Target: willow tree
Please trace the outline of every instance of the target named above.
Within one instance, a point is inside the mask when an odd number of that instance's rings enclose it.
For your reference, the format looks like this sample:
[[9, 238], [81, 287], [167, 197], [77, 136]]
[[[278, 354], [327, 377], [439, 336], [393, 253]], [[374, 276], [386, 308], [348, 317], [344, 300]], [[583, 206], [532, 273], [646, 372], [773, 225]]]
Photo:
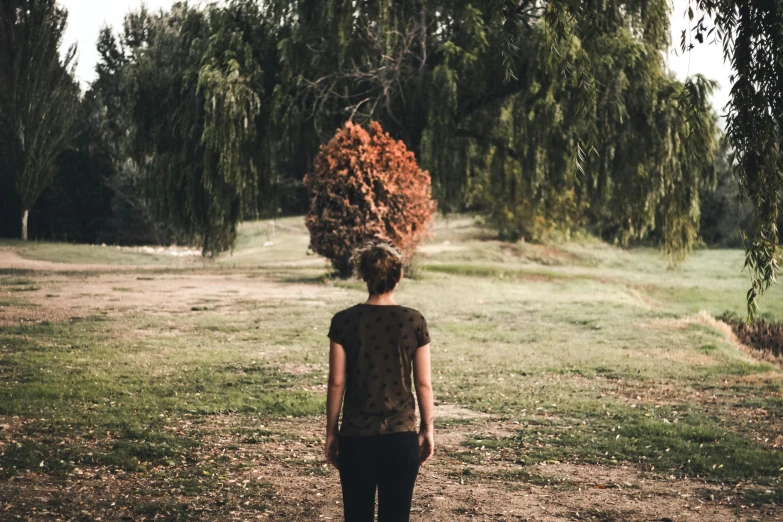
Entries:
[[179, 3], [171, 12], [147, 15], [145, 39], [132, 47], [133, 57], [124, 74], [126, 95], [132, 104], [137, 157], [145, 170], [149, 183], [149, 196], [159, 216], [190, 237], [201, 241], [204, 255], [211, 255], [231, 247], [244, 205], [254, 205], [258, 176], [254, 154], [257, 139], [256, 120], [261, 102], [259, 95], [262, 72], [248, 40], [253, 35], [239, 26], [233, 9], [257, 9], [249, 2], [235, 2], [227, 9], [211, 6], [202, 12]]
[[51, 184], [57, 172], [56, 160], [64, 150], [71, 146], [78, 132], [79, 89], [73, 78], [76, 48], [72, 45], [61, 58], [60, 48], [67, 19], [66, 11], [58, 7], [55, 0], [3, 0], [0, 5], [0, 77], [3, 81], [0, 96], [0, 154], [4, 174], [14, 178], [21, 212], [21, 238], [27, 241], [28, 215], [43, 191]]
[[[498, 106], [499, 124], [487, 123], [485, 129], [475, 135], [483, 150], [485, 173], [478, 176], [479, 193], [475, 196], [484, 200], [491, 217], [508, 236], [536, 237], [556, 227], [563, 231], [588, 228], [608, 240], [627, 245], [630, 241], [653, 236], [660, 241], [662, 248], [675, 262], [682, 258], [699, 234], [699, 188], [713, 181], [717, 130], [707, 96], [715, 84], [701, 77], [692, 85], [702, 93], [691, 121], [681, 108], [678, 97], [685, 86], [667, 75], [659, 51], [665, 42], [634, 37], [633, 28], [621, 23], [610, 29], [606, 27], [592, 43], [595, 55], [591, 60], [594, 74], [602, 89], [585, 108], [579, 78], [545, 66], [526, 76], [530, 94], [516, 94]], [[581, 139], [591, 131], [584, 121], [583, 110], [592, 111], [598, 127], [592, 153], [583, 152]], [[543, 30], [524, 50], [544, 58], [549, 51]], [[564, 60], [576, 60], [584, 48], [577, 38], [560, 50]]]
[[[505, 237], [534, 236], [546, 227], [587, 228], [623, 245], [634, 239], [656, 238], [666, 252], [679, 259], [690, 247], [698, 233], [698, 194], [700, 185], [710, 181], [718, 132], [706, 96], [712, 85], [704, 79], [687, 86], [668, 76], [661, 53], [668, 48], [669, 10], [667, 0], [642, 0], [622, 2], [570, 2], [567, 7], [580, 13], [582, 25], [560, 3], [516, 0], [487, 2], [416, 0], [362, 2], [359, 6], [333, 0], [322, 2], [270, 2], [290, 31], [281, 41], [292, 82], [287, 86], [303, 109], [310, 112], [316, 132], [331, 131], [345, 119], [377, 119], [421, 158], [422, 166], [432, 173], [433, 193], [442, 209], [463, 209], [466, 205], [487, 212]], [[689, 98], [689, 110], [683, 109], [682, 92], [691, 87], [705, 96]]]
[[203, 242], [205, 254], [231, 245], [237, 220], [259, 201], [274, 209], [278, 186], [296, 195], [318, 149], [347, 119], [360, 123], [376, 120], [394, 137], [402, 140], [432, 176], [432, 192], [443, 211], [475, 209], [486, 212], [506, 237], [534, 235], [546, 227], [587, 228], [620, 243], [651, 237], [676, 258], [688, 250], [698, 231], [698, 187], [710, 181], [716, 128], [705, 98], [711, 83], [700, 80], [683, 85], [667, 75], [660, 51], [668, 45], [668, 0], [612, 2], [373, 0], [358, 3], [339, 0], [269, 0], [261, 10], [252, 0], [237, 0], [199, 10], [178, 3], [169, 13], [133, 15], [126, 20], [125, 56], [119, 91], [131, 114], [132, 156], [150, 182], [148, 196], [161, 218]]
[[[758, 297], [776, 280], [780, 262], [780, 235], [777, 224], [783, 201], [783, 1], [737, 0], [692, 0], [691, 4], [705, 10], [714, 20], [717, 35], [723, 44], [725, 56], [729, 58], [734, 71], [730, 102], [727, 107], [727, 136], [735, 154], [735, 167], [740, 183], [741, 193], [751, 206], [754, 218], [745, 234], [746, 250], [746, 266], [752, 274], [752, 286], [748, 293], [748, 304], [751, 317], [755, 316], [758, 308]], [[693, 32], [703, 38], [713, 30], [704, 27], [702, 18], [691, 16], [691, 20], [695, 19]]]
[[[778, 219], [783, 203], [783, 133], [780, 128], [783, 111], [783, 0], [689, 0], [687, 12], [693, 26], [681, 36], [682, 51], [688, 51], [698, 44], [717, 41], [722, 44], [725, 58], [733, 69], [730, 100], [727, 106], [726, 135], [734, 154], [733, 167], [738, 178], [742, 196], [752, 207], [753, 219], [743, 234], [746, 248], [746, 267], [751, 275], [752, 285], [747, 295], [749, 317], [754, 317], [758, 308], [758, 297], [776, 280], [780, 262]], [[560, 59], [558, 48], [577, 36], [587, 35], [587, 41], [593, 39], [603, 20], [619, 19], [627, 13], [636, 11], [653, 23], [644, 26], [644, 31], [658, 31], [665, 26], [658, 15], [668, 9], [663, 0], [611, 0], [607, 1], [549, 0], [545, 7], [545, 17], [552, 36], [553, 59], [563, 65], [562, 70], [578, 78], [584, 99], [595, 99], [600, 87], [588, 53], [582, 53], [577, 60], [569, 62]], [[520, 3], [510, 0], [492, 0], [490, 9], [503, 18], [506, 28], [506, 45], [512, 45], [516, 37], [524, 28], [519, 19]], [[698, 125], [693, 116], [698, 111], [702, 89], [689, 79], [684, 90], [673, 92], [672, 97], [677, 98], [688, 123]], [[593, 111], [585, 111], [583, 121], [587, 128], [581, 137], [589, 152], [597, 141], [597, 114]], [[513, 60], [505, 60], [506, 71], [511, 75], [518, 65]], [[585, 156], [579, 154], [581, 168]]]

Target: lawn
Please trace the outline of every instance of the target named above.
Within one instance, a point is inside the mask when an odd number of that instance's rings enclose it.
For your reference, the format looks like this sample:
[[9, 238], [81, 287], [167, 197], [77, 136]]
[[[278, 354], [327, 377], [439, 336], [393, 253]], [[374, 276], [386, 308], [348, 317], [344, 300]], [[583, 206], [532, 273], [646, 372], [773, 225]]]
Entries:
[[[431, 330], [436, 408], [436, 459], [422, 469], [414, 498], [414, 520], [783, 520], [783, 376], [778, 361], [755, 358], [716, 317], [727, 311], [743, 314], [748, 280], [741, 250], [698, 250], [675, 269], [655, 249], [620, 249], [591, 239], [552, 246], [502, 242], [468, 216], [437, 220], [433, 236], [423, 245], [394, 299], [424, 312]], [[313, 520], [341, 518], [338, 475], [322, 459], [329, 320], [334, 312], [366, 298], [361, 283], [333, 278], [326, 260], [308, 252], [308, 236], [301, 217], [243, 224], [234, 251], [208, 261], [109, 247], [5, 241], [0, 249], [0, 520]], [[762, 313], [771, 320], [783, 320], [783, 288], [775, 286], [762, 299]]]

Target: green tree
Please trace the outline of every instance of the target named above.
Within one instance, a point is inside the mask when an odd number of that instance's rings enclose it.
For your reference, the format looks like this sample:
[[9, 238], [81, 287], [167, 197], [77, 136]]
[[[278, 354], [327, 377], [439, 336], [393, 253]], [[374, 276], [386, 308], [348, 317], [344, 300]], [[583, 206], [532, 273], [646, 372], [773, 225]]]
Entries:
[[57, 157], [72, 144], [78, 132], [79, 89], [73, 78], [76, 47], [72, 46], [61, 59], [59, 50], [67, 18], [66, 11], [58, 7], [55, 0], [3, 0], [0, 4], [0, 48], [3, 86], [0, 101], [0, 126], [4, 172], [14, 178], [21, 211], [21, 237], [26, 241], [28, 233], [28, 214], [41, 194], [51, 183], [57, 172]]
[[273, 213], [278, 207], [300, 212], [307, 207], [302, 181], [319, 149], [347, 119], [363, 124], [375, 119], [396, 138], [400, 138], [432, 175], [432, 191], [442, 211], [472, 209], [486, 212], [504, 237], [537, 237], [549, 230], [588, 229], [617, 244], [653, 239], [676, 261], [686, 253], [699, 233], [699, 188], [712, 180], [717, 139], [714, 117], [706, 101], [712, 83], [702, 78], [683, 84], [668, 76], [660, 52], [668, 47], [668, 0], [611, 2], [376, 0], [361, 3], [272, 0], [261, 7], [249, 0], [235, 0], [199, 9], [176, 3], [170, 12], [130, 14], [116, 43], [105, 34], [99, 43], [105, 67], [94, 87], [108, 116], [103, 121], [116, 146], [118, 162], [132, 181], [137, 174], [146, 181], [145, 201], [158, 222], [203, 245], [205, 254], [231, 247], [238, 219]]
[[[644, 238], [655, 238], [675, 261], [688, 251], [698, 233], [698, 187], [712, 175], [717, 129], [706, 96], [713, 84], [703, 78], [686, 85], [668, 77], [661, 53], [668, 48], [669, 8], [666, 0], [623, 2], [571, 2], [567, 6], [588, 21], [577, 27], [570, 10], [554, 13], [563, 2], [372, 1], [358, 7], [334, 0], [321, 2], [272, 2], [272, 7], [291, 28], [279, 43], [285, 54], [283, 84], [312, 120], [316, 133], [336, 128], [348, 117], [361, 122], [376, 118], [392, 135], [401, 137], [432, 175], [434, 195], [442, 210], [463, 209], [466, 205], [486, 211], [505, 237], [534, 236], [548, 228], [589, 228], [608, 240], [623, 244]], [[691, 112], [683, 110], [682, 95], [687, 89], [701, 96], [689, 97]], [[555, 40], [558, 31], [567, 32], [568, 39]], [[595, 88], [584, 88], [588, 79]]]
[[261, 99], [263, 74], [253, 41], [255, 34], [242, 24], [260, 16], [258, 8], [253, 2], [235, 1], [225, 8], [212, 5], [202, 11], [177, 3], [171, 12], [152, 15], [143, 10], [127, 19], [126, 27], [140, 29], [126, 31], [129, 59], [123, 70], [121, 83], [122, 97], [128, 103], [134, 144], [132, 157], [137, 161], [147, 181], [147, 198], [158, 218], [189, 238], [199, 241], [206, 256], [231, 248], [236, 234], [236, 225], [243, 213], [248, 214], [255, 208], [259, 183], [258, 131], [257, 122], [262, 104]]
[[[783, 198], [783, 163], [781, 121], [783, 108], [783, 0], [689, 0], [687, 14], [692, 23], [691, 30], [682, 32], [681, 45], [684, 52], [711, 39], [722, 43], [725, 58], [734, 70], [727, 112], [727, 138], [735, 156], [733, 164], [739, 183], [741, 196], [750, 203], [752, 218], [743, 233], [746, 251], [746, 268], [751, 272], [752, 286], [747, 295], [749, 318], [756, 315], [759, 297], [777, 278], [780, 262], [778, 219]], [[661, 0], [613, 0], [600, 2], [573, 0], [549, 0], [545, 8], [547, 24], [553, 37], [553, 60], [563, 65], [562, 70], [574, 75], [582, 85], [584, 99], [595, 99], [599, 90], [588, 51], [575, 60], [559, 60], [559, 47], [567, 46], [574, 36], [585, 36], [590, 42], [608, 20], [618, 20], [628, 13], [638, 12], [644, 21], [641, 34], [665, 34], [666, 25], [659, 17], [669, 7]], [[496, 0], [491, 3], [493, 12], [503, 17], [509, 29], [504, 39], [509, 46], [521, 29], [516, 2], [509, 0]], [[684, 91], [672, 94], [682, 102], [682, 110], [691, 120], [699, 104], [699, 89], [689, 80]], [[596, 111], [587, 110], [583, 115], [587, 131], [583, 133], [585, 142], [592, 146], [598, 140]], [[512, 72], [519, 65], [508, 60], [507, 69]]]
[[[253, 0], [235, 0], [226, 5], [195, 9], [177, 2], [170, 11], [151, 12], [144, 8], [127, 14], [122, 29], [115, 34], [109, 27], [102, 28], [98, 41], [99, 62], [96, 67], [97, 79], [91, 84], [83, 103], [89, 128], [91, 157], [100, 162], [108, 158], [112, 174], [107, 178], [112, 194], [113, 217], [109, 225], [113, 240], [122, 242], [175, 241], [200, 243], [206, 255], [230, 248], [238, 220], [272, 214], [284, 198], [291, 198], [298, 212], [304, 208], [302, 177], [296, 173], [305, 170], [301, 151], [282, 150], [279, 141], [260, 139], [265, 133], [297, 134], [294, 123], [270, 117], [286, 110], [284, 103], [266, 103], [275, 85], [275, 73], [278, 58], [276, 42], [267, 36], [268, 22]], [[288, 162], [300, 164], [300, 170], [288, 168]], [[268, 67], [273, 74], [261, 74]], [[277, 90], [282, 101], [287, 96]]]

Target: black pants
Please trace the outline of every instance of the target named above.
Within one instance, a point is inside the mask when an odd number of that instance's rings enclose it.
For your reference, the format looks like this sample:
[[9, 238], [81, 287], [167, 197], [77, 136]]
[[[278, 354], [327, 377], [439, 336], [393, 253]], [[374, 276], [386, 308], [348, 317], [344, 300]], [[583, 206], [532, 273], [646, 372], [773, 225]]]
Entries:
[[338, 465], [343, 495], [345, 522], [372, 522], [374, 519], [376, 486], [378, 491], [378, 522], [409, 522], [413, 490], [420, 463], [417, 432], [400, 432], [388, 434], [369, 436], [340, 437], [338, 448]]

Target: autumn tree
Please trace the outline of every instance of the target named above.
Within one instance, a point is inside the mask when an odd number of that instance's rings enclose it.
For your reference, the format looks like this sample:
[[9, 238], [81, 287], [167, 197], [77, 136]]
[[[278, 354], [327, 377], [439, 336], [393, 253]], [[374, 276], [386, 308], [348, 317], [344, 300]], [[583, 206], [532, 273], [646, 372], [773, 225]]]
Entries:
[[344, 278], [350, 273], [349, 259], [354, 248], [366, 240], [379, 239], [390, 241], [400, 248], [409, 259], [416, 246], [428, 233], [427, 227], [436, 208], [436, 202], [431, 199], [431, 183], [429, 173], [419, 168], [412, 153], [402, 142], [392, 139], [377, 122], [371, 122], [368, 130], [349, 121], [328, 143], [322, 146], [311, 171], [303, 180], [311, 198], [310, 210], [306, 217], [306, 224], [310, 232], [312, 250], [329, 259]]

